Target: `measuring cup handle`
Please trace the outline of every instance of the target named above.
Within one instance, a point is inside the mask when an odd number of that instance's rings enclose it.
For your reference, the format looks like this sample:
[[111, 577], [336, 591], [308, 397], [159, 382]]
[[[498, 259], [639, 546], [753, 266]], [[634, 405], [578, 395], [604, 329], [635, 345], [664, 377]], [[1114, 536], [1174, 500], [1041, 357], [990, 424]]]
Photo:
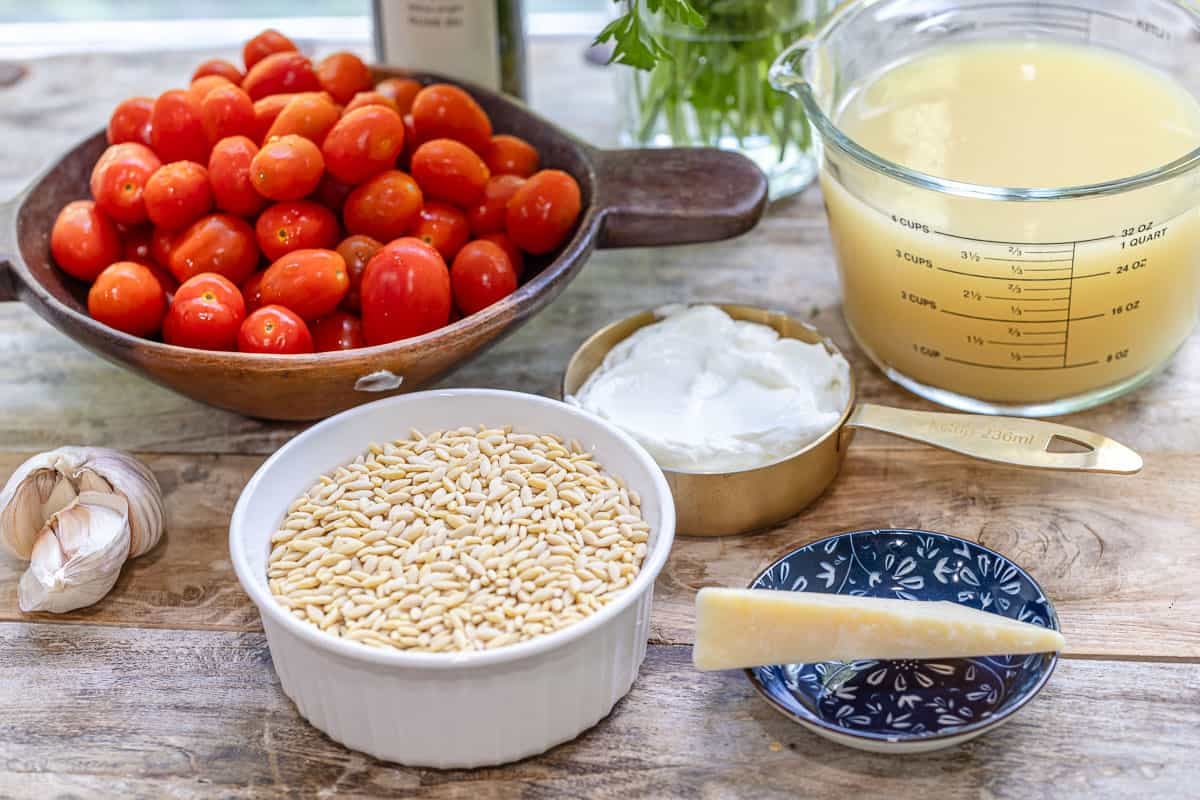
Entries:
[[[921, 411], [863, 404], [856, 408], [846, 424], [853, 427], [873, 430], [920, 442], [982, 460], [1031, 468], [1121, 474], [1133, 474], [1141, 470], [1143, 462], [1136, 452], [1113, 440], [1093, 432], [1052, 422], [1021, 418]], [[1071, 452], [1055, 452], [1048, 448], [1055, 442], [1077, 448]]]

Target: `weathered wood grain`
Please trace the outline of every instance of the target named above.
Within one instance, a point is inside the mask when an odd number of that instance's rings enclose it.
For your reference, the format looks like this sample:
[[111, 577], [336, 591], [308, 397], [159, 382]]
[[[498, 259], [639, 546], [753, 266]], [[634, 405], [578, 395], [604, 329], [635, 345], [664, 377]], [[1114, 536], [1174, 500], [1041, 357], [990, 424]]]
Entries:
[[[652, 631], [654, 641], [673, 644], [692, 642], [694, 591], [706, 585], [744, 585], [778, 555], [796, 546], [840, 531], [874, 527], [918, 527], [959, 535], [995, 548], [1031, 571], [1057, 606], [1071, 655], [1200, 659], [1200, 597], [1192, 590], [1200, 565], [1200, 454], [1150, 453], [1144, 473], [1136, 477], [1042, 474], [976, 463], [934, 451], [877, 449], [852, 449], [843, 473], [833, 489], [802, 515], [769, 533], [719, 539], [679, 538], [657, 586]], [[164, 544], [145, 557], [130, 562], [113, 592], [101, 604], [61, 617], [42, 615], [45, 620], [156, 627], [258, 630], [257, 614], [237, 584], [228, 558], [227, 525], [236, 497], [259, 462], [258, 457], [154, 455], [145, 457], [165, 487], [169, 529]], [[17, 608], [15, 583], [22, 564], [0, 558], [0, 620], [27, 619]], [[0, 476], [7, 476], [22, 457], [0, 453]]]
[[[1041, 696], [1001, 730], [962, 747], [915, 758], [869, 755], [828, 743], [783, 718], [757, 696], [740, 672], [700, 674], [692, 670], [689, 647], [652, 646], [633, 692], [597, 728], [547, 754], [502, 768], [443, 772], [402, 768], [347, 751], [308, 726], [281, 692], [261, 634], [126, 630], [89, 626], [72, 627], [66, 637], [58, 626], [0, 623], [5, 668], [0, 674], [0, 797], [29, 798], [64, 796], [181, 797], [365, 796], [619, 798], [927, 796], [946, 798], [1188, 797], [1192, 795], [1194, 731], [1200, 726], [1200, 665], [1064, 662]], [[1105, 713], [1119, 703], [1121, 714]]]

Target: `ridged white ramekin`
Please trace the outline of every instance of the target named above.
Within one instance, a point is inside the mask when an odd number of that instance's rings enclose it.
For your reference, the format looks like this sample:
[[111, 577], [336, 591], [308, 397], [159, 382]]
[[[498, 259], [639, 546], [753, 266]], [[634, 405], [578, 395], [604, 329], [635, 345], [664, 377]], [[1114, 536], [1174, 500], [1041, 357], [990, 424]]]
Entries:
[[[573, 738], [602, 719], [630, 689], [645, 655], [654, 582], [665, 562], [674, 536], [675, 514], [669, 487], [653, 459], [629, 436], [600, 419], [562, 403], [532, 395], [492, 390], [444, 390], [417, 393], [378, 401], [334, 416], [292, 439], [261, 466], [244, 489], [232, 516], [230, 536], [232, 559], [239, 581], [260, 611], [273, 661], [283, 688], [305, 718], [336, 741], [379, 758], [415, 766], [450, 768], [499, 764], [534, 755]], [[489, 652], [461, 654], [408, 653], [377, 649], [328, 634], [292, 616], [270, 593], [265, 572], [271, 539], [291, 502], [314, 483], [318, 476], [354, 459], [372, 443], [406, 437], [410, 429], [431, 430], [480, 425], [509, 425], [521, 432], [554, 434], [581, 442], [609, 472], [622, 478], [641, 495], [643, 514], [651, 528], [648, 551], [634, 584], [598, 613], [564, 630]]]

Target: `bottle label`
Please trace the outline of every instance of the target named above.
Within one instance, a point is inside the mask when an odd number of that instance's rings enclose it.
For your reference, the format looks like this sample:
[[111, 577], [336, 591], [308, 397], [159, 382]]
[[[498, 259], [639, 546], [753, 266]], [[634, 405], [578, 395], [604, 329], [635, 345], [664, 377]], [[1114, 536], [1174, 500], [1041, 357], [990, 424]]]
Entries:
[[500, 90], [501, 74], [497, 3], [491, 0], [374, 0], [377, 50], [380, 60], [387, 65], [434, 72], [470, 81], [487, 88]]

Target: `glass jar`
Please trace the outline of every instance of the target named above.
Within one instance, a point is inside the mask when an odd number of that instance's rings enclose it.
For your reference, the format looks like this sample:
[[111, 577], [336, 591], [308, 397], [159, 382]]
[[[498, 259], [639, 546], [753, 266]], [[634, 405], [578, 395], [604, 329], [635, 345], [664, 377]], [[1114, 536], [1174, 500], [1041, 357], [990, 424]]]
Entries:
[[642, 21], [668, 54], [650, 71], [621, 67], [617, 70], [623, 117], [621, 140], [625, 146], [653, 147], [708, 146], [738, 151], [751, 158], [768, 176], [772, 200], [803, 190], [816, 174], [811, 133], [801, 108], [771, 90], [766, 78], [772, 62], [787, 46], [810, 31], [825, 18], [834, 0], [693, 0], [693, 6], [708, 22], [704, 28], [696, 29], [666, 20], [659, 15], [646, 15]]

